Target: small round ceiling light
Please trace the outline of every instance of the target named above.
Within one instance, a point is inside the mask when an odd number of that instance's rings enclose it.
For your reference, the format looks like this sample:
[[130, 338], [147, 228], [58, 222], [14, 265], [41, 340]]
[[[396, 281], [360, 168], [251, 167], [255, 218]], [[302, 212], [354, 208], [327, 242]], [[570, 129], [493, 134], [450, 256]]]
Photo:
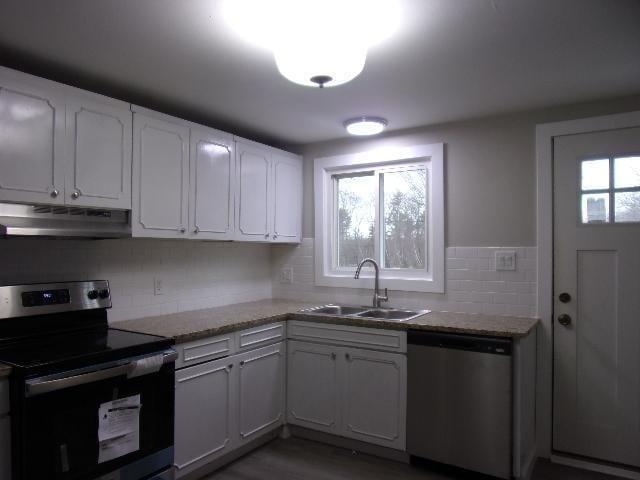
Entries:
[[362, 116], [346, 120], [343, 124], [349, 134], [359, 136], [366, 136], [379, 134], [385, 129], [388, 124], [387, 120], [380, 117]]

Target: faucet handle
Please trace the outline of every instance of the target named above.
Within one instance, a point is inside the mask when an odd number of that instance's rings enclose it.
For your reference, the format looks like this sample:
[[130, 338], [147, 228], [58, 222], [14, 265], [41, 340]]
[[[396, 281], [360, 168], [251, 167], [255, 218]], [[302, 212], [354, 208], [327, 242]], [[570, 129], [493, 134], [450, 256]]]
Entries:
[[385, 301], [385, 302], [389, 300], [388, 291], [388, 290], [385, 286], [385, 292], [384, 296], [379, 296], [379, 298], [381, 301]]

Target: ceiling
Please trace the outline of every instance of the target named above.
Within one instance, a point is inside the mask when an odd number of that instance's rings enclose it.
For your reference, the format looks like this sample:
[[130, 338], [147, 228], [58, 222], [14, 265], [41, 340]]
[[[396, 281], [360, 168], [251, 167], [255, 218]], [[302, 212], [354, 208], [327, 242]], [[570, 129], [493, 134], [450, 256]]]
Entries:
[[221, 15], [221, 0], [2, 0], [0, 20], [0, 63], [170, 113], [273, 144], [303, 144], [347, 136], [340, 123], [356, 115], [375, 115], [387, 117], [390, 129], [400, 129], [561, 104], [640, 93], [640, 0], [403, 0], [404, 26], [390, 40], [370, 50], [364, 72], [349, 84], [320, 90], [292, 84], [279, 75], [270, 52], [243, 41], [230, 31]]

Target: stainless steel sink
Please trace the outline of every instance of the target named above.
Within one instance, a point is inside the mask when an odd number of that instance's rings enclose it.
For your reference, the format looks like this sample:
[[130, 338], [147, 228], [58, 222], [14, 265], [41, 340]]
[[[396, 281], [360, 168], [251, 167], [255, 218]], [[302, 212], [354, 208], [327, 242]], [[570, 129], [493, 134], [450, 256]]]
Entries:
[[365, 312], [368, 308], [347, 306], [329, 305], [325, 306], [312, 308], [304, 310], [306, 312], [312, 313], [332, 315], [341, 316], [347, 316]]
[[402, 322], [413, 319], [430, 312], [430, 310], [412, 310], [394, 309], [378, 308], [332, 305], [324, 305], [324, 306], [309, 308], [300, 311], [304, 313], [322, 314], [331, 316], [352, 317], [389, 321]]
[[406, 321], [417, 317], [429, 312], [428, 310], [421, 310], [417, 311], [392, 309], [373, 309], [354, 315], [356, 316], [364, 318], [378, 319], [392, 321]]

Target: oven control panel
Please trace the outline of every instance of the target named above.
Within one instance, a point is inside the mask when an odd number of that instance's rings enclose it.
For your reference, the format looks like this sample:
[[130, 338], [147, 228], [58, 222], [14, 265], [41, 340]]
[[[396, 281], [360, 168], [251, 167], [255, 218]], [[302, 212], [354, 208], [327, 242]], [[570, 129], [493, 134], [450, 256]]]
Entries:
[[52, 305], [66, 304], [70, 303], [70, 294], [68, 289], [59, 289], [55, 290], [31, 291], [21, 292], [22, 305], [25, 307]]
[[95, 281], [71, 282], [4, 286], [0, 286], [0, 319], [33, 315], [37, 315], [93, 309], [111, 308], [111, 294], [108, 281], [102, 280]]

